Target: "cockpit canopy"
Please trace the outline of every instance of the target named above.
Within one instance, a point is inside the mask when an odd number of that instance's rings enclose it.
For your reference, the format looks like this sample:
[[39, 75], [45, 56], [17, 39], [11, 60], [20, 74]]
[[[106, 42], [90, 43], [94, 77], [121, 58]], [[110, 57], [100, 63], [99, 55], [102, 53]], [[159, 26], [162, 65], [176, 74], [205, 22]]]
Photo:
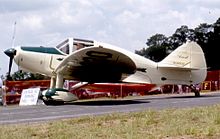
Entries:
[[67, 54], [69, 54], [75, 51], [83, 48], [86, 47], [94, 46], [94, 41], [90, 40], [78, 39], [72, 38], [68, 38], [70, 39], [67, 39], [55, 47], [64, 53]]

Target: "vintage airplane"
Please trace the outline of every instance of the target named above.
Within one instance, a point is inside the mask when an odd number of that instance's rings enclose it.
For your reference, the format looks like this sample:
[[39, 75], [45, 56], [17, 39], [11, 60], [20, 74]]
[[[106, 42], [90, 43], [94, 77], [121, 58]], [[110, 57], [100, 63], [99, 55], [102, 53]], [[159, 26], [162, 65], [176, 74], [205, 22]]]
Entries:
[[[42, 93], [45, 104], [50, 104], [54, 102], [62, 102], [73, 101], [78, 98], [67, 90], [63, 89], [64, 80], [75, 80], [81, 82], [72, 87], [76, 89], [82, 86], [93, 83], [121, 83], [119, 82], [129, 83], [166, 84], [182, 84], [191, 86], [202, 82], [206, 78], [207, 70], [204, 54], [200, 46], [195, 42], [191, 42], [189, 41], [180, 46], [159, 63], [155, 62], [133, 53], [115, 46], [109, 44], [96, 41], [79, 39], [69, 38], [55, 47], [31, 47], [23, 46], [7, 49], [4, 53], [10, 57], [9, 68], [9, 75], [10, 75], [13, 58], [20, 69], [34, 73], [39, 73], [44, 75], [51, 76], [51, 81], [50, 88]], [[197, 97], [201, 94], [192, 87]]]

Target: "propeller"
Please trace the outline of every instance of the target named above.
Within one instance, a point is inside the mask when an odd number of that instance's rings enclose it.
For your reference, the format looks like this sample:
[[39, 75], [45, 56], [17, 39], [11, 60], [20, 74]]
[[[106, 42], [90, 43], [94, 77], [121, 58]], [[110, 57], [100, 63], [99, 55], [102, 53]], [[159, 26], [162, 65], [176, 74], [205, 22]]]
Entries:
[[9, 61], [9, 67], [8, 71], [7, 80], [10, 80], [11, 78], [10, 74], [11, 72], [12, 65], [14, 57], [16, 54], [16, 50], [14, 48], [10, 48], [4, 51], [4, 53], [10, 58]]
[[12, 48], [10, 48], [4, 51], [4, 52], [10, 59], [9, 60], [9, 64], [8, 75], [6, 76], [7, 80], [12, 80], [11, 76], [10, 75], [13, 62], [14, 57], [16, 54], [16, 48], [15, 50], [14, 45], [16, 30], [16, 22], [15, 20], [13, 33], [12, 40]]

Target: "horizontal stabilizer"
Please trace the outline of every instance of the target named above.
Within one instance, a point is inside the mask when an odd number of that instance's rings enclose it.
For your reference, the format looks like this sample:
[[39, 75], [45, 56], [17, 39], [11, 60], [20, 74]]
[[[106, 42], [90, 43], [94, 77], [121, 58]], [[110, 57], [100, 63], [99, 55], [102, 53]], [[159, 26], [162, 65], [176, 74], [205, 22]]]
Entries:
[[174, 65], [162, 64], [158, 64], [158, 68], [162, 68], [172, 70], [172, 69], [177, 70], [187, 70], [185, 71], [190, 70], [199, 70], [199, 68], [185, 67], [179, 67]]

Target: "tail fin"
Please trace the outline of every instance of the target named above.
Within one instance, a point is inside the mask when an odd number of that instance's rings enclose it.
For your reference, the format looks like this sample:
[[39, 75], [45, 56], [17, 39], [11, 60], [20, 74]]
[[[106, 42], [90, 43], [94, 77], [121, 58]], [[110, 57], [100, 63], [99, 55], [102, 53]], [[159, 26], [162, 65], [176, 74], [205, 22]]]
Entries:
[[[200, 83], [205, 80], [207, 74], [207, 70], [205, 58], [204, 54], [200, 46], [195, 42], [186, 42], [186, 43], [180, 46], [176, 49], [173, 52], [160, 62], [158, 64], [158, 69], [163, 70], [169, 71], [170, 73], [169, 75], [173, 77], [169, 77], [175, 79], [178, 81], [181, 79], [183, 80], [190, 81], [187, 83], [192, 84], [196, 84]], [[180, 73], [174, 77], [173, 73]], [[189, 76], [183, 76], [183, 78], [180, 74], [185, 74]], [[176, 76], [178, 76], [180, 77], [176, 77]], [[176, 78], [180, 78], [180, 79], [179, 79]]]
[[161, 68], [172, 68], [189, 69], [193, 70], [202, 69], [206, 69], [206, 63], [205, 59], [204, 54], [200, 46], [195, 42], [186, 42], [186, 43], [180, 46], [176, 49], [173, 52], [160, 62], [158, 63], [158, 67]]

